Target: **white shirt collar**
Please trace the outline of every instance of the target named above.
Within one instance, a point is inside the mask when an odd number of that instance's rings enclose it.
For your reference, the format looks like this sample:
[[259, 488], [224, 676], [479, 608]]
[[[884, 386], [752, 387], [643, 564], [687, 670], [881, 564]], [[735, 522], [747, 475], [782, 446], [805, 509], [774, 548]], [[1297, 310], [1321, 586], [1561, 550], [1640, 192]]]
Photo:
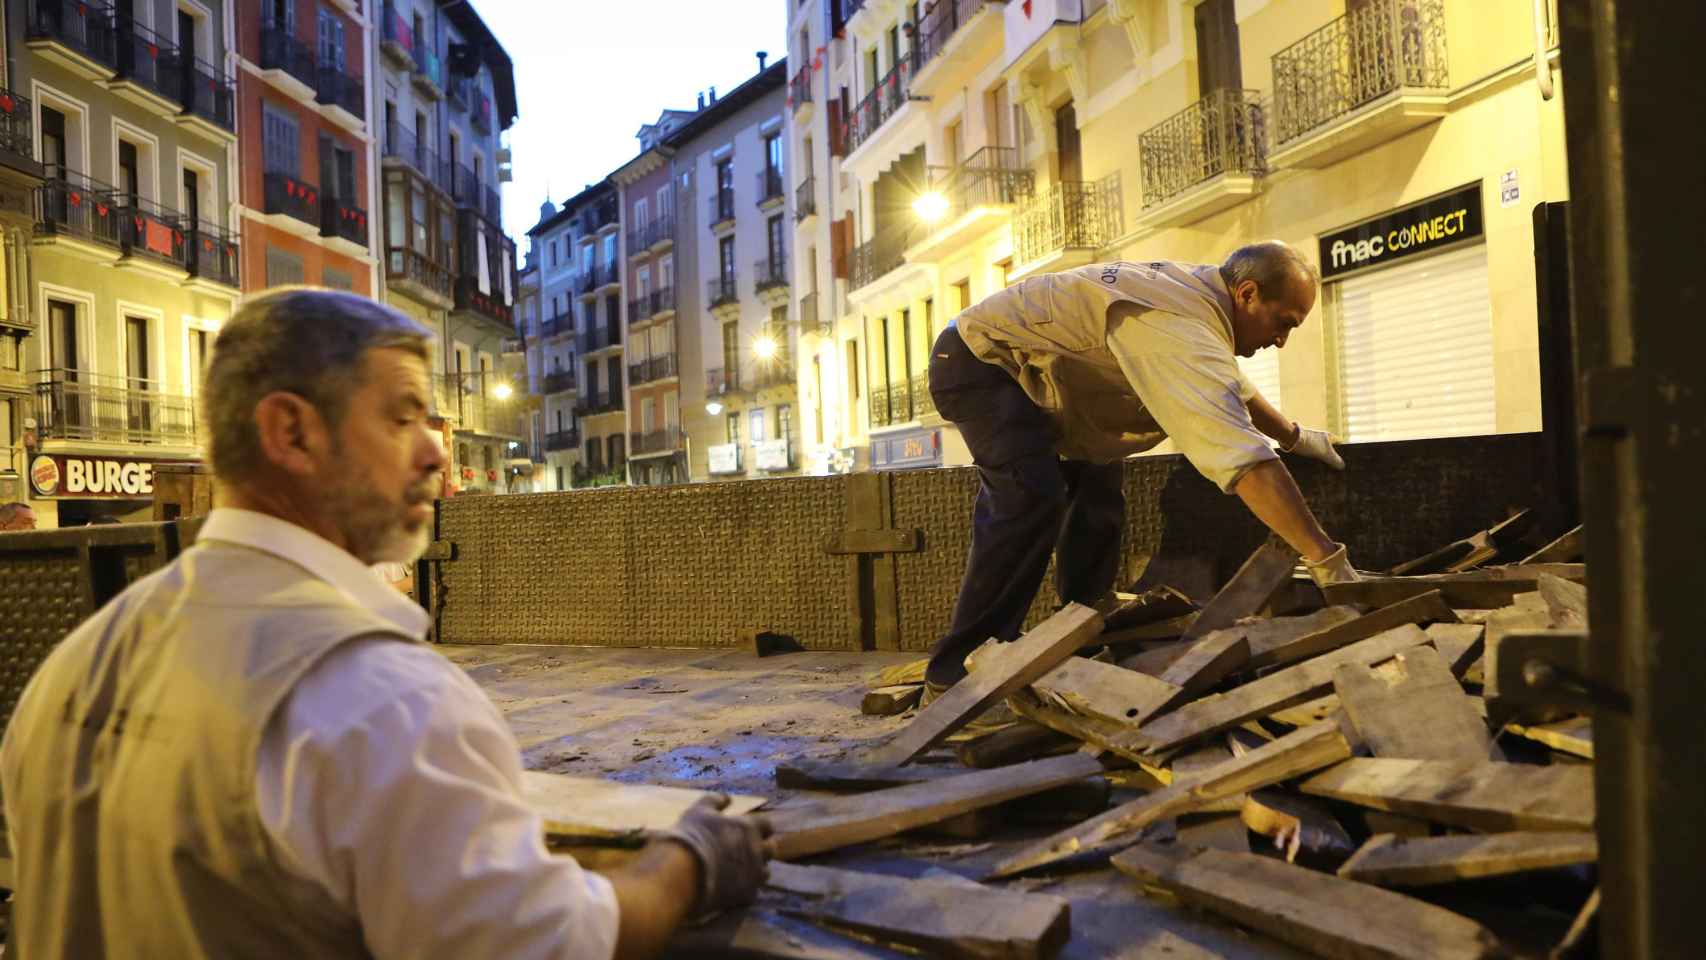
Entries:
[[301, 526], [263, 513], [233, 508], [216, 508], [210, 512], [198, 535], [198, 540], [215, 540], [260, 550], [291, 562], [343, 592], [351, 601], [390, 622], [411, 637], [424, 638], [431, 621], [425, 610], [385, 582], [374, 570], [343, 549]]

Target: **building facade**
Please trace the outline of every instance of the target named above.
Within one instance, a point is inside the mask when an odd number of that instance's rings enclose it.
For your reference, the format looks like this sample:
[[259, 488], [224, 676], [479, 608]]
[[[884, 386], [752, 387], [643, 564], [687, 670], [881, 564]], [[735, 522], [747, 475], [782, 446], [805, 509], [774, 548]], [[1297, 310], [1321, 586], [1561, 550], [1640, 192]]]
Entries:
[[676, 206], [671, 161], [673, 150], [660, 141], [692, 115], [679, 111], [665, 111], [656, 123], [648, 124], [639, 133], [641, 154], [611, 175], [619, 191], [619, 204], [627, 226], [624, 234], [628, 335], [626, 354], [629, 390], [627, 406], [629, 471], [631, 483], [646, 485], [686, 482], [686, 435], [682, 427], [675, 272]]
[[245, 291], [303, 283], [374, 295], [377, 261], [372, 252], [377, 228], [368, 211], [374, 209], [375, 186], [371, 173], [372, 136], [368, 125], [371, 16], [354, 4], [296, 0], [237, 0], [235, 12], [238, 51], [237, 96], [240, 132], [239, 193]]
[[1325, 425], [1350, 442], [1535, 430], [1541, 426], [1532, 207], [1566, 197], [1561, 94], [1539, 92], [1536, 54], [1532, 4], [1508, 0], [1034, 0], [1030, 2], [809, 0], [787, 5], [792, 52], [803, 68], [790, 83], [789, 146], [802, 177], [795, 193], [796, 244], [817, 251], [813, 268], [796, 273], [819, 319], [805, 324], [800, 366], [806, 435], [817, 469], [886, 468], [968, 462], [963, 442], [931, 409], [925, 374], [931, 341], [960, 309], [1029, 275], [1106, 260], [1215, 262], [1249, 239], [1282, 238], [1315, 257], [1326, 279], [1318, 310], [1281, 350], [1240, 362], [1265, 395], [1301, 422]]
[[[185, 0], [130, 0], [116, 8], [96, 1], [12, 0], [6, 3], [7, 93], [0, 95], [0, 134], [7, 171], [0, 197], [8, 233], [6, 331], [0, 338], [0, 392], [6, 461], [44, 526], [81, 524], [102, 516], [143, 516], [151, 509], [153, 464], [199, 459], [196, 399], [208, 348], [239, 294], [243, 259], [236, 221], [236, 95], [232, 79], [234, 26], [230, 4]], [[23, 209], [17, 206], [38, 163], [42, 180]], [[26, 398], [17, 390], [20, 373], [29, 390]]]
[[767, 65], [761, 55], [758, 74], [718, 100], [714, 93], [701, 111], [663, 142], [674, 150], [670, 165], [677, 198], [676, 278], [683, 420], [689, 476], [696, 480], [782, 475], [799, 471], [795, 362], [797, 337], [790, 310], [793, 280], [788, 264], [794, 241], [787, 208], [785, 145], [786, 58]]

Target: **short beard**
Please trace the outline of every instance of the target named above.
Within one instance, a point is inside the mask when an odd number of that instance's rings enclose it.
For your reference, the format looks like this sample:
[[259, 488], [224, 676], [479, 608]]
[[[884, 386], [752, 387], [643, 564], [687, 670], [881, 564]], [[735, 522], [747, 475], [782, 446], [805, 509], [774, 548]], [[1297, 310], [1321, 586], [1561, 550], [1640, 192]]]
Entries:
[[412, 564], [424, 553], [432, 537], [432, 523], [428, 521], [411, 530], [403, 513], [417, 500], [432, 500], [434, 492], [429, 484], [417, 486], [401, 506], [376, 493], [366, 479], [351, 472], [339, 475], [327, 490], [325, 495], [334, 518], [344, 536], [347, 550], [366, 565], [388, 562]]

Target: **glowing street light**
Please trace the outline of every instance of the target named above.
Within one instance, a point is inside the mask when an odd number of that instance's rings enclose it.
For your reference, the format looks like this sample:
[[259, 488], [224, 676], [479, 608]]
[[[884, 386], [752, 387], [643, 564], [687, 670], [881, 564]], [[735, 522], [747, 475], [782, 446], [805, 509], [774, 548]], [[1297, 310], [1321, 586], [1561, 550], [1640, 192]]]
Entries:
[[916, 216], [925, 223], [933, 223], [939, 221], [947, 214], [949, 207], [948, 199], [938, 191], [929, 191], [919, 195], [912, 204], [912, 208]]
[[756, 356], [761, 359], [768, 360], [775, 358], [779, 350], [779, 345], [776, 339], [769, 335], [762, 335], [754, 341], [753, 349]]
[[497, 400], [502, 401], [509, 399], [513, 393], [513, 389], [510, 384], [503, 382], [499, 382], [492, 387], [492, 394]]
[[719, 401], [711, 400], [706, 403], [705, 408], [708, 414], [712, 416], [718, 415], [723, 411], [723, 406]]

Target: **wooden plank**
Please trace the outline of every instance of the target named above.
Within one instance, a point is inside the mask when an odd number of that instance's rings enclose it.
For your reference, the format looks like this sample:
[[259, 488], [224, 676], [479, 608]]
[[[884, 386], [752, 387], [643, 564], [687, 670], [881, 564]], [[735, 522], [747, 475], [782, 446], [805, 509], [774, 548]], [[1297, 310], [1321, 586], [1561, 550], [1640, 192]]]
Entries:
[[1143, 740], [1135, 727], [1097, 717], [1074, 713], [1051, 701], [1046, 701], [1030, 689], [1019, 691], [1007, 699], [1008, 703], [1020, 716], [1056, 732], [1089, 745], [1100, 751], [1107, 751], [1138, 764], [1158, 777], [1164, 773], [1155, 763], [1155, 758], [1145, 753]]
[[1585, 566], [1578, 564], [1537, 564], [1524, 566], [1492, 567], [1462, 573], [1407, 577], [1370, 577], [1354, 582], [1329, 585], [1323, 589], [1324, 598], [1331, 604], [1344, 603], [1385, 606], [1431, 590], [1439, 590], [1447, 603], [1454, 608], [1491, 609], [1509, 605], [1517, 594], [1537, 590], [1539, 574], [1549, 573], [1577, 583], [1585, 579]]
[[1101, 847], [1113, 841], [1139, 833], [1157, 821], [1202, 809], [1206, 804], [1301, 775], [1350, 756], [1351, 746], [1335, 724], [1322, 724], [1292, 733], [1202, 772], [1177, 776], [1168, 787], [1127, 803], [1028, 846], [995, 865], [991, 877], [1009, 876]]
[[766, 886], [800, 896], [800, 902], [785, 912], [831, 923], [883, 941], [914, 947], [934, 956], [978, 960], [986, 958], [1042, 960], [1059, 952], [1070, 936], [1069, 905], [1064, 898], [941, 880], [909, 879], [821, 867], [772, 863]]
[[[655, 830], [671, 827], [687, 809], [709, 794], [698, 790], [662, 786], [629, 784], [605, 779], [576, 777], [535, 771], [523, 771], [521, 787], [524, 801], [543, 816], [547, 833], [575, 835], [608, 831]], [[725, 813], [740, 815], [756, 810], [768, 802], [767, 797], [734, 795]]]
[[1371, 837], [1336, 873], [1342, 878], [1384, 886], [1423, 886], [1593, 862], [1597, 861], [1597, 841], [1592, 832], [1523, 831], [1482, 835], [1455, 835], [1406, 839], [1389, 833]]
[[1422, 557], [1397, 565], [1389, 570], [1387, 574], [1395, 576], [1416, 575], [1468, 569], [1495, 557], [1528, 529], [1530, 511], [1525, 509], [1490, 528], [1436, 550]]
[[1195, 813], [1179, 817], [1176, 828], [1177, 842], [1194, 847], [1218, 849], [1231, 852], [1246, 853], [1250, 852], [1248, 831], [1237, 812], [1225, 813]]
[[1102, 620], [1095, 610], [1079, 604], [1070, 604], [1008, 646], [1003, 657], [992, 659], [980, 670], [968, 675], [918, 713], [909, 725], [885, 743], [867, 752], [863, 761], [878, 766], [903, 765], [964, 726], [996, 702], [1041, 677], [1076, 652], [1080, 644], [1100, 633]]
[[1485, 625], [1483, 650], [1484, 670], [1484, 695], [1487, 699], [1497, 701], [1500, 696], [1498, 681], [1498, 666], [1501, 644], [1505, 637], [1514, 633], [1530, 633], [1549, 629], [1550, 615], [1543, 611], [1516, 609], [1507, 609], [1494, 612]]
[[1183, 636], [1189, 640], [1200, 639], [1209, 632], [1231, 626], [1239, 619], [1253, 615], [1261, 609], [1282, 583], [1290, 577], [1298, 561], [1298, 554], [1278, 538], [1270, 538], [1248, 557], [1231, 579], [1200, 612], [1196, 620]]
[[907, 684], [923, 684], [929, 661], [927, 657], [916, 660], [884, 668], [872, 680], [869, 686], [876, 687], [891, 686]]
[[983, 769], [1002, 766], [1076, 749], [1078, 745], [1075, 740], [1034, 722], [1019, 722], [974, 740], [956, 745], [954, 754], [965, 767]]
[[1502, 832], [1514, 830], [1591, 830], [1594, 818], [1593, 769], [1590, 765], [1537, 765], [1491, 762], [1469, 767], [1435, 761], [1371, 758], [1356, 758], [1337, 765], [1300, 783], [1301, 792], [1432, 820], [1439, 823], [1482, 832]]
[[1180, 702], [1200, 696], [1219, 684], [1224, 679], [1247, 664], [1251, 649], [1249, 638], [1235, 629], [1214, 632], [1192, 644], [1162, 672], [1159, 681], [1175, 688], [1177, 693], [1157, 709], [1169, 708]]
[[1399, 960], [1453, 960], [1505, 955], [1494, 934], [1473, 921], [1429, 903], [1387, 890], [1338, 878], [1259, 855], [1210, 850], [1190, 852], [1141, 844], [1113, 858], [1114, 867], [1140, 880], [1172, 891], [1186, 904], [1210, 911], [1318, 956], [1349, 959], [1392, 958]]
[[1316, 697], [1330, 689], [1334, 671], [1344, 663], [1374, 664], [1391, 658], [1398, 652], [1427, 642], [1427, 636], [1413, 624], [1406, 624], [1222, 693], [1203, 698], [1155, 719], [1139, 730], [1152, 752], [1169, 749]]
[[1471, 665], [1481, 658], [1483, 650], [1484, 624], [1447, 623], [1433, 623], [1424, 630], [1454, 676], [1463, 679]]
[[801, 759], [778, 763], [775, 770], [776, 785], [780, 788], [845, 792], [878, 790], [915, 783], [931, 782], [963, 775], [964, 770], [950, 765], [923, 764], [881, 768], [859, 764]]
[[1601, 902], [1601, 888], [1596, 886], [1585, 902], [1558, 945], [1548, 955], [1548, 960], [1571, 960], [1579, 956], [1597, 956], [1598, 952], [1588, 945], [1594, 942]]
[[1121, 603], [1106, 616], [1105, 628], [1109, 632], [1151, 624], [1184, 616], [1198, 610], [1198, 605], [1182, 592], [1166, 585], [1162, 585], [1135, 595], [1119, 595]]
[[861, 701], [861, 712], [866, 715], [879, 716], [891, 716], [903, 713], [918, 705], [923, 688], [921, 684], [904, 684], [880, 687], [868, 690]]
[[1474, 763], [1488, 760], [1492, 746], [1484, 720], [1436, 650], [1425, 646], [1399, 653], [1393, 660], [1397, 675], [1392, 681], [1376, 675], [1366, 664], [1342, 664], [1334, 674], [1333, 685], [1356, 732], [1375, 757]]
[[1202, 641], [1178, 641], [1164, 643], [1117, 660], [1117, 664], [1124, 668], [1134, 670], [1159, 679], [1173, 663]]
[[915, 954], [864, 942], [824, 928], [804, 919], [784, 915], [773, 910], [752, 908], [727, 912], [702, 925], [688, 925], [681, 928], [671, 940], [665, 955], [674, 960], [725, 960], [730, 957], [763, 960], [913, 960]]
[[1074, 712], [1137, 725], [1180, 696], [1180, 688], [1169, 682], [1111, 664], [1074, 656], [1069, 658], [1030, 685], [1042, 697], [1054, 696], [1060, 698]]
[[1132, 643], [1165, 641], [1182, 636], [1195, 622], [1199, 614], [1193, 612], [1179, 617], [1144, 625], [1108, 631], [1088, 642], [1085, 646], [1118, 646]]
[[1305, 615], [1248, 620], [1208, 635], [1205, 639], [1210, 639], [1220, 633], [1231, 633], [1245, 637], [1248, 641], [1253, 662], [1252, 668], [1265, 665], [1263, 657], [1269, 651], [1301, 638], [1356, 619], [1363, 613], [1357, 608], [1346, 605], [1326, 607]]
[[1593, 723], [1591, 717], [1579, 716], [1544, 724], [1526, 725], [1515, 723], [1506, 724], [1505, 729], [1516, 735], [1541, 743], [1555, 750], [1586, 759], [1594, 759]]
[[1555, 540], [1521, 560], [1522, 565], [1574, 562], [1583, 556], [1583, 527], [1578, 525]]
[[1541, 574], [1537, 581], [1539, 590], [1553, 618], [1553, 626], [1567, 628], [1585, 628], [1588, 624], [1588, 596], [1586, 587], [1549, 574]]
[[1315, 858], [1341, 859], [1352, 855], [1356, 847], [1348, 832], [1326, 808], [1318, 802], [1277, 789], [1265, 789], [1249, 793], [1240, 810], [1241, 821], [1248, 830], [1271, 838], [1288, 862], [1294, 862], [1300, 852]]
[[1096, 757], [1081, 752], [864, 794], [823, 799], [774, 811], [770, 817], [775, 833], [773, 841], [778, 859], [794, 859], [897, 834], [975, 810], [1039, 792], [1099, 774], [1103, 769]]
[[1328, 625], [1318, 630], [1286, 640], [1279, 638], [1259, 646], [1253, 639], [1249, 668], [1256, 669], [1299, 662], [1368, 638], [1402, 625], [1432, 622], [1455, 622], [1457, 618], [1437, 592], [1431, 591], [1351, 619]]
[[[1228, 744], [1206, 742], [1198, 746], [1182, 752], [1173, 758], [1166, 768], [1170, 774], [1169, 783], [1179, 780], [1195, 778], [1231, 760], [1235, 755]], [[1236, 813], [1242, 808], [1246, 795], [1239, 793], [1205, 802], [1195, 809], [1195, 813]]]

